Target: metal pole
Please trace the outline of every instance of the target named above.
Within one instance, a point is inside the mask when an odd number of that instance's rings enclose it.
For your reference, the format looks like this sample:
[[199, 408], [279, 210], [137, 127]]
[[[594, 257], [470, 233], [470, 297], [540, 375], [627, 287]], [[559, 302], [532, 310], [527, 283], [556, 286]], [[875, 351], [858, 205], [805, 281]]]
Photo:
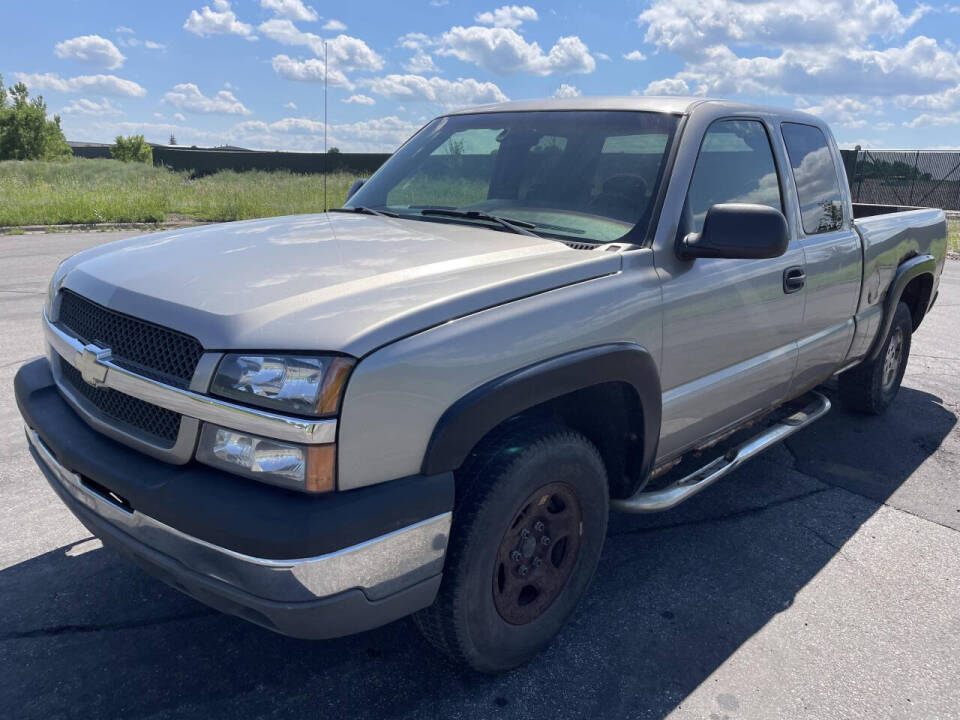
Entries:
[[917, 150], [915, 156], [912, 183], [911, 181], [910, 191], [907, 204], [908, 206], [912, 205], [914, 188], [918, 171], [919, 150]]
[[324, 212], [328, 211], [327, 200], [327, 176], [329, 169], [328, 163], [327, 140], [327, 81], [328, 67], [327, 44], [324, 40], [324, 95], [323, 99], [324, 113], [324, 140], [323, 138], [324, 152], [323, 185], [323, 204]]

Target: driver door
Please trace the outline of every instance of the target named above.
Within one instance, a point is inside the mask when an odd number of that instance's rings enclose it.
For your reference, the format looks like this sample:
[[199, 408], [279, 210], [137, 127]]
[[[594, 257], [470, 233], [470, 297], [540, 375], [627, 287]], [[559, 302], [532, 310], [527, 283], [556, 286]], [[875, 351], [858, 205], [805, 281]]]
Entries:
[[[658, 264], [662, 279], [664, 308], [662, 369], [663, 415], [659, 460], [667, 461], [706, 439], [784, 400], [797, 363], [797, 341], [802, 329], [805, 290], [785, 292], [784, 274], [803, 265], [803, 252], [793, 230], [787, 252], [778, 258], [749, 260], [703, 258]], [[784, 196], [768, 128], [760, 119], [718, 119], [705, 132], [687, 194], [678, 236], [700, 231], [708, 208], [719, 203], [762, 203], [784, 212]]]

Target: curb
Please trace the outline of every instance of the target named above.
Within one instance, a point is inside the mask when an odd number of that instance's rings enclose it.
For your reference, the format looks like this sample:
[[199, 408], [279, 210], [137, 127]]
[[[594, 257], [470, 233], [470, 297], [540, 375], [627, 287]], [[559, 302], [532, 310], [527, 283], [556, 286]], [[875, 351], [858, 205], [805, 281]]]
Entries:
[[153, 223], [138, 222], [120, 223], [69, 224], [55, 225], [38, 225], [8, 226], [0, 227], [0, 235], [69, 232], [102, 232], [128, 230], [162, 230], [182, 228], [210, 224], [211, 221], [177, 221]]

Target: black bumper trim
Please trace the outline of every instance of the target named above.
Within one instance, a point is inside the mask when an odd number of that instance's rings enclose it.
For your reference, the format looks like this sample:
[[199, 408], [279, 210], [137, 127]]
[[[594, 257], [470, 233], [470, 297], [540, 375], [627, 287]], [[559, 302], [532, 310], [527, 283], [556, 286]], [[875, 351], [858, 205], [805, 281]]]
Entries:
[[56, 389], [47, 358], [39, 358], [20, 368], [14, 381], [17, 404], [26, 423], [33, 428], [63, 465], [122, 496], [137, 510], [184, 533], [229, 550], [268, 559], [292, 559], [322, 555], [378, 537], [453, 509], [454, 485], [452, 473], [408, 477], [364, 488], [314, 497], [252, 481], [192, 462], [181, 466], [166, 464], [118, 443], [93, 430], [71, 408]]
[[40, 463], [51, 486], [66, 505], [90, 532], [101, 539], [105, 545], [131, 559], [152, 575], [172, 587], [217, 610], [243, 619], [281, 634], [304, 639], [328, 639], [357, 633], [389, 623], [430, 605], [435, 598], [442, 576], [438, 574], [394, 594], [376, 601], [370, 601], [360, 589], [354, 589], [316, 600], [300, 602], [282, 602], [258, 597], [223, 582], [191, 570], [176, 560], [144, 544], [89, 510], [67, 493], [48, 469]]

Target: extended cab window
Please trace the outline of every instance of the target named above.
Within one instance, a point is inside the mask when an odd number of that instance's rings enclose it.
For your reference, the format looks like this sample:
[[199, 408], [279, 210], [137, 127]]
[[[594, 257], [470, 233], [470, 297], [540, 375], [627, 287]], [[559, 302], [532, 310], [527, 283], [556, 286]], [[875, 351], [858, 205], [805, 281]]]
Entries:
[[766, 130], [761, 122], [753, 120], [722, 120], [714, 123], [708, 130], [703, 140], [689, 189], [685, 208], [686, 232], [701, 232], [707, 212], [713, 205], [727, 203], [746, 203], [766, 205], [782, 211], [782, 203], [776, 167]]
[[843, 221], [841, 194], [836, 165], [830, 152], [826, 138], [820, 129], [813, 126], [796, 123], [782, 123], [782, 131], [796, 184], [804, 232], [809, 235], [839, 229]]

